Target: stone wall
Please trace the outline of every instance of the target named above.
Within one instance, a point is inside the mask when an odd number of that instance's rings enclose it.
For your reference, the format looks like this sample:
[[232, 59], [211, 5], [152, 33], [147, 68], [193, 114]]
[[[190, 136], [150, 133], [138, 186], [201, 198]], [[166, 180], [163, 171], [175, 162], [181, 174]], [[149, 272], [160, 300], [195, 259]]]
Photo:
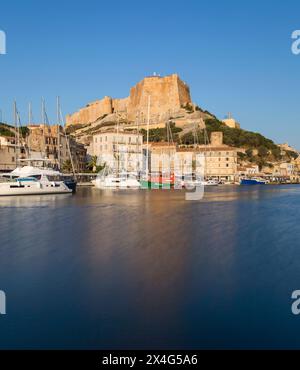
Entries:
[[122, 99], [113, 99], [107, 96], [102, 99], [89, 104], [75, 113], [66, 117], [66, 121], [67, 125], [86, 124], [94, 122], [106, 114], [110, 114], [116, 112], [126, 112], [128, 122], [134, 122], [137, 115], [144, 117], [144, 121], [147, 117], [148, 103], [148, 96], [151, 95], [151, 117], [155, 117], [156, 120], [178, 111], [183, 106], [191, 102], [190, 91], [188, 86], [181, 80], [177, 74], [173, 74], [165, 77], [155, 76], [147, 77], [131, 88], [129, 97]]
[[112, 106], [112, 98], [107, 96], [106, 95], [103, 99], [90, 103], [85, 107], [71, 115], [67, 115], [66, 120], [66, 124], [69, 125], [83, 124], [90, 123], [95, 121], [101, 117], [106, 114], [111, 114], [113, 109]]

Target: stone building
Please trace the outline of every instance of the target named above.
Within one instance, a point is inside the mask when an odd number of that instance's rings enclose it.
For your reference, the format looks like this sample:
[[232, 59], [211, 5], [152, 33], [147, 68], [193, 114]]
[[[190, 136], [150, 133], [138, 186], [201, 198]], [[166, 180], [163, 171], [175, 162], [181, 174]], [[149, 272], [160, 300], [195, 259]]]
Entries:
[[[176, 144], [165, 142], [150, 142], [149, 145], [149, 171], [153, 173], [158, 172], [174, 172], [175, 164], [175, 157], [177, 149]], [[147, 149], [146, 145], [144, 145], [144, 157], [146, 154]]]
[[92, 148], [92, 155], [97, 156], [99, 165], [103, 165], [105, 164], [112, 168], [119, 166], [119, 170], [122, 170], [130, 172], [135, 172], [140, 170], [142, 166], [142, 155], [143, 135], [135, 132], [111, 130], [109, 131], [101, 132], [93, 135]]
[[13, 137], [4, 136], [0, 136], [0, 171], [5, 172], [14, 170], [16, 166], [16, 151], [15, 138]]
[[222, 120], [222, 122], [227, 126], [231, 128], [235, 128], [240, 129], [240, 124], [232, 117], [230, 113], [229, 113], [226, 119]]
[[196, 154], [202, 154], [204, 157], [204, 176], [207, 178], [211, 178], [233, 182], [237, 179], [238, 171], [238, 158], [237, 154], [240, 150], [237, 148], [231, 147], [223, 143], [223, 132], [211, 132], [210, 145], [199, 145], [194, 148], [178, 148], [177, 152], [182, 161], [189, 162], [192, 155], [194, 161], [196, 158]]
[[70, 151], [71, 153], [74, 166], [76, 172], [81, 172], [85, 170], [86, 164], [86, 150], [83, 144], [77, 143], [70, 135], [68, 138], [70, 150], [69, 151], [67, 138], [62, 127], [57, 125], [50, 126], [41, 124], [39, 125], [29, 125], [28, 147], [32, 158], [37, 158], [37, 157], [49, 159], [53, 168], [62, 168], [64, 163], [70, 159]]
[[125, 112], [127, 121], [135, 121], [137, 115], [146, 120], [148, 109], [148, 97], [151, 96], [151, 119], [155, 119], [158, 123], [162, 118], [164, 119], [172, 112], [178, 111], [183, 107], [187, 105], [192, 105], [190, 94], [190, 90], [187, 84], [181, 80], [177, 74], [173, 74], [165, 77], [155, 76], [147, 77], [131, 88], [129, 96], [123, 99], [116, 99], [106, 96], [101, 100], [94, 101], [78, 111], [66, 117], [66, 122], [67, 126], [72, 125], [80, 125], [94, 122], [103, 116], [118, 112]]

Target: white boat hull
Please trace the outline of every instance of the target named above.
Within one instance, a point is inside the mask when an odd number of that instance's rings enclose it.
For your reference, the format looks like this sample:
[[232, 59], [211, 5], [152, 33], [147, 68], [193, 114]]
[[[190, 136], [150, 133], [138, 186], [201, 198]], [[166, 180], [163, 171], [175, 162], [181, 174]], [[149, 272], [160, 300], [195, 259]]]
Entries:
[[141, 185], [137, 180], [133, 179], [128, 179], [124, 180], [120, 179], [105, 178], [103, 179], [96, 179], [94, 183], [96, 188], [101, 189], [138, 189], [142, 186]]
[[6, 196], [33, 195], [56, 194], [71, 194], [72, 190], [67, 187], [63, 182], [55, 183], [45, 183], [35, 182], [23, 184], [20, 184], [16, 182], [10, 182], [6, 183], [0, 183], [0, 196]]

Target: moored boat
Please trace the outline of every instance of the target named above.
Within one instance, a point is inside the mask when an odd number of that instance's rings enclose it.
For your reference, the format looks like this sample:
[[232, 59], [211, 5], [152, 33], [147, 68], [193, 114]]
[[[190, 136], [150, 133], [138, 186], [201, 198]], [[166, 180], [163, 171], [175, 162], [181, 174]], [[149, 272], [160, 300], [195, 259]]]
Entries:
[[2, 174], [2, 178], [12, 179], [23, 178], [28, 178], [33, 177], [38, 180], [42, 178], [42, 176], [46, 177], [50, 181], [62, 182], [74, 193], [76, 190], [77, 181], [71, 176], [67, 176], [58, 171], [51, 168], [43, 167], [42, 168], [29, 165], [29, 166], [18, 167], [11, 172]]
[[144, 189], [169, 189], [174, 187], [175, 181], [174, 175], [152, 174], [147, 175], [149, 176], [142, 176], [140, 180], [141, 188]]
[[2, 177], [2, 181], [0, 181], [0, 196], [32, 195], [55, 194], [68, 194], [72, 193], [72, 190], [68, 188], [66, 184], [62, 181], [50, 181], [46, 175], [42, 175], [39, 179], [37, 176], [33, 176], [13, 178], [7, 179], [9, 178]]
[[241, 179], [240, 182], [241, 185], [263, 185], [267, 184], [267, 181], [263, 179], [259, 178], [243, 178], [245, 179]]

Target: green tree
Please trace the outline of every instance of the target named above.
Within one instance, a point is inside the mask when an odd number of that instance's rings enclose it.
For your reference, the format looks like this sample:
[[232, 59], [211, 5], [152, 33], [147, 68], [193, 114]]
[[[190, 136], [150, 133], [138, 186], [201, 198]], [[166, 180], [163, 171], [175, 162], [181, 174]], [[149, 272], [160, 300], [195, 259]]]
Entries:
[[96, 172], [97, 168], [97, 156], [95, 155], [91, 157], [89, 163], [88, 161], [88, 166], [87, 166], [90, 171], [95, 172]]
[[72, 166], [71, 160], [70, 159], [66, 159], [68, 160], [64, 161], [62, 168], [64, 172], [69, 173], [71, 173], [73, 171]]

